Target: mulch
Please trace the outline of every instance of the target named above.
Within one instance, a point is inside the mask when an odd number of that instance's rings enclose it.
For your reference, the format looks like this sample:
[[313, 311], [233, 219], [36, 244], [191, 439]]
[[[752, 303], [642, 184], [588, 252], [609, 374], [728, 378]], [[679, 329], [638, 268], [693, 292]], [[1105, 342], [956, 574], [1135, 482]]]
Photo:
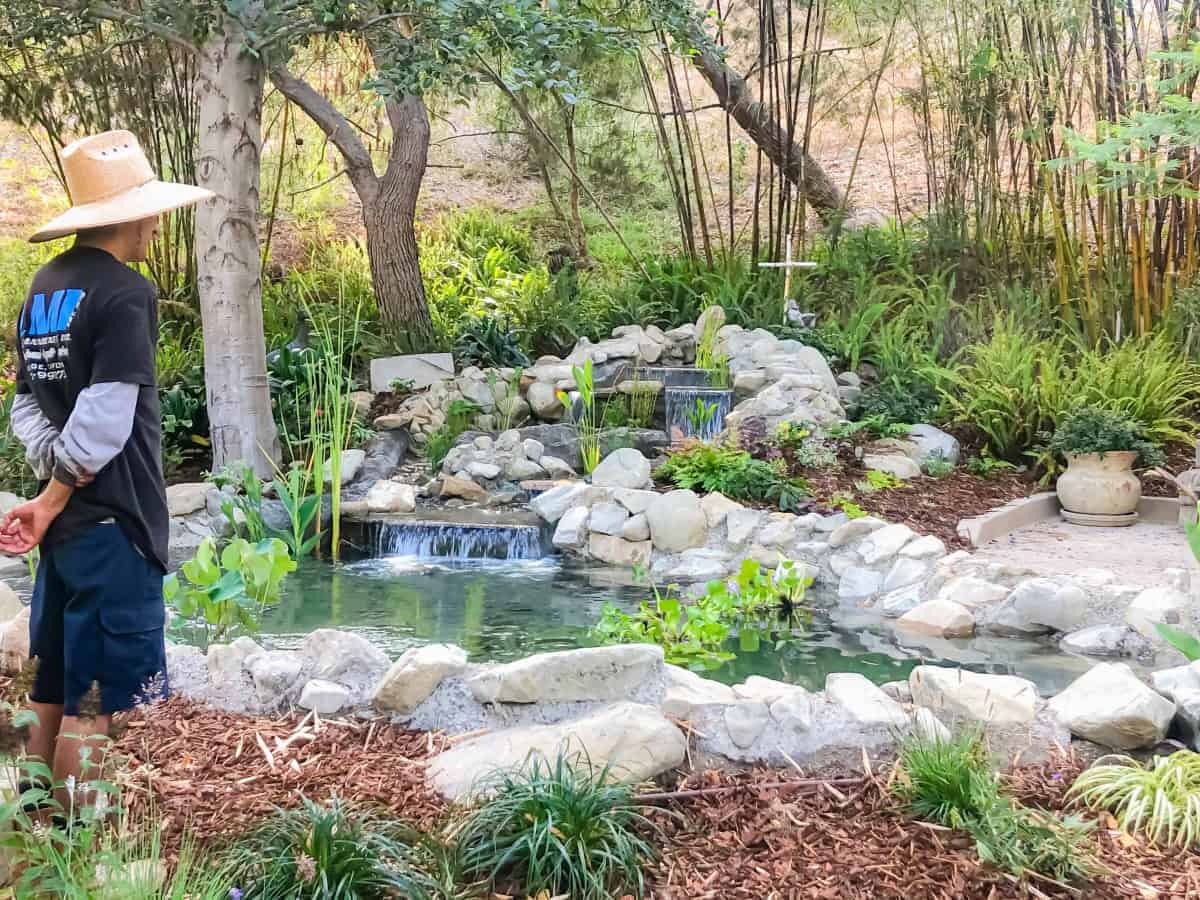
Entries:
[[[1097, 855], [1107, 872], [1086, 885], [1066, 886], [1038, 878], [1019, 879], [979, 861], [968, 834], [919, 823], [898, 811], [883, 782], [870, 778], [836, 786], [809, 782], [792, 789], [779, 789], [780, 772], [761, 770], [734, 775], [711, 772], [691, 776], [680, 788], [699, 789], [736, 786], [740, 788], [674, 802], [672, 815], [654, 815], [663, 832], [662, 855], [650, 874], [650, 900], [975, 900], [1050, 898], [1054, 900], [1177, 900], [1200, 897], [1200, 853], [1163, 852], [1118, 832], [1112, 820], [1100, 822], [1094, 838]], [[1013, 778], [1013, 792], [1018, 797], [1056, 808], [1081, 764], [1074, 762], [1019, 770]]]
[[163, 821], [166, 845], [174, 848], [185, 830], [202, 844], [243, 833], [276, 808], [298, 806], [302, 797], [322, 802], [334, 794], [345, 800], [384, 808], [419, 829], [434, 826], [444, 815], [446, 806], [425, 783], [424, 760], [445, 748], [447, 740], [436, 733], [408, 731], [379, 721], [368, 722], [294, 715], [269, 720], [229, 713], [177, 697], [122, 717], [120, 734], [112, 750], [116, 759], [125, 758], [118, 777], [134, 813], [148, 810]]

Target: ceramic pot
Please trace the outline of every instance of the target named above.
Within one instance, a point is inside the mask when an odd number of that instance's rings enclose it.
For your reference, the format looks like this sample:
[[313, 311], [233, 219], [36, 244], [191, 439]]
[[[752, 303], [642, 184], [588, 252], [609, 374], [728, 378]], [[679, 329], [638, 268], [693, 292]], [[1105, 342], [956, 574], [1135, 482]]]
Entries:
[[1126, 515], [1136, 510], [1142, 491], [1141, 481], [1131, 470], [1138, 456], [1137, 451], [1110, 451], [1105, 453], [1067, 454], [1068, 470], [1058, 478], [1056, 488], [1057, 496], [1063, 508], [1070, 512], [1092, 515]]

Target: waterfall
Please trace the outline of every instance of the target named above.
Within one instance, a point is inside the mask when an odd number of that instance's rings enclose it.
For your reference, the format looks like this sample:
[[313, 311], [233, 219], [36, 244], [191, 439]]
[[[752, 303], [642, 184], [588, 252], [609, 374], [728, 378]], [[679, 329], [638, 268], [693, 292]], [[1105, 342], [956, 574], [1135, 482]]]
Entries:
[[636, 376], [639, 380], [658, 381], [668, 387], [703, 387], [709, 385], [709, 374], [708, 370], [692, 367], [656, 366], [640, 366], [635, 368], [630, 368], [624, 373], [624, 377], [631, 379]]
[[373, 545], [376, 557], [402, 556], [435, 559], [467, 560], [473, 559], [520, 560], [537, 560], [545, 556], [540, 528], [530, 525], [506, 526], [415, 521], [411, 522], [377, 522]]
[[[715, 439], [723, 429], [725, 418], [732, 408], [733, 391], [728, 389], [701, 388], [695, 387], [666, 387], [665, 392], [667, 434], [674, 434], [676, 427], [684, 437], [695, 437], [706, 441]], [[696, 410], [698, 400], [707, 407], [715, 403], [716, 407], [710, 419], [697, 431], [689, 415]]]

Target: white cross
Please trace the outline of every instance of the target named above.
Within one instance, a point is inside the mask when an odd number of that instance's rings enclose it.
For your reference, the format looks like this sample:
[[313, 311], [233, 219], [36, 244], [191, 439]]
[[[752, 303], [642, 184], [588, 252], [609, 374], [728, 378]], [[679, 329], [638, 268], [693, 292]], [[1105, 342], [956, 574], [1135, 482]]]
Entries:
[[788, 324], [787, 313], [787, 308], [790, 292], [792, 269], [811, 269], [816, 268], [818, 264], [812, 261], [793, 261], [792, 256], [792, 237], [789, 233], [786, 239], [785, 260], [781, 262], [759, 262], [758, 266], [764, 268], [785, 268], [785, 279], [783, 291], [784, 309], [784, 324]]

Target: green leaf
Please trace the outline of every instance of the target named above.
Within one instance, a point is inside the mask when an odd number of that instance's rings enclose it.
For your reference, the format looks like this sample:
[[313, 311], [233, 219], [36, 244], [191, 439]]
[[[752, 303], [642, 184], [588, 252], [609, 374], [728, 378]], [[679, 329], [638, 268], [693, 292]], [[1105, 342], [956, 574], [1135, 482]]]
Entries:
[[1164, 623], [1155, 623], [1156, 630], [1161, 637], [1177, 649], [1191, 662], [1200, 660], [1200, 639], [1182, 630]]
[[223, 603], [245, 594], [245, 583], [241, 571], [229, 571], [208, 591], [207, 597], [215, 604]]

